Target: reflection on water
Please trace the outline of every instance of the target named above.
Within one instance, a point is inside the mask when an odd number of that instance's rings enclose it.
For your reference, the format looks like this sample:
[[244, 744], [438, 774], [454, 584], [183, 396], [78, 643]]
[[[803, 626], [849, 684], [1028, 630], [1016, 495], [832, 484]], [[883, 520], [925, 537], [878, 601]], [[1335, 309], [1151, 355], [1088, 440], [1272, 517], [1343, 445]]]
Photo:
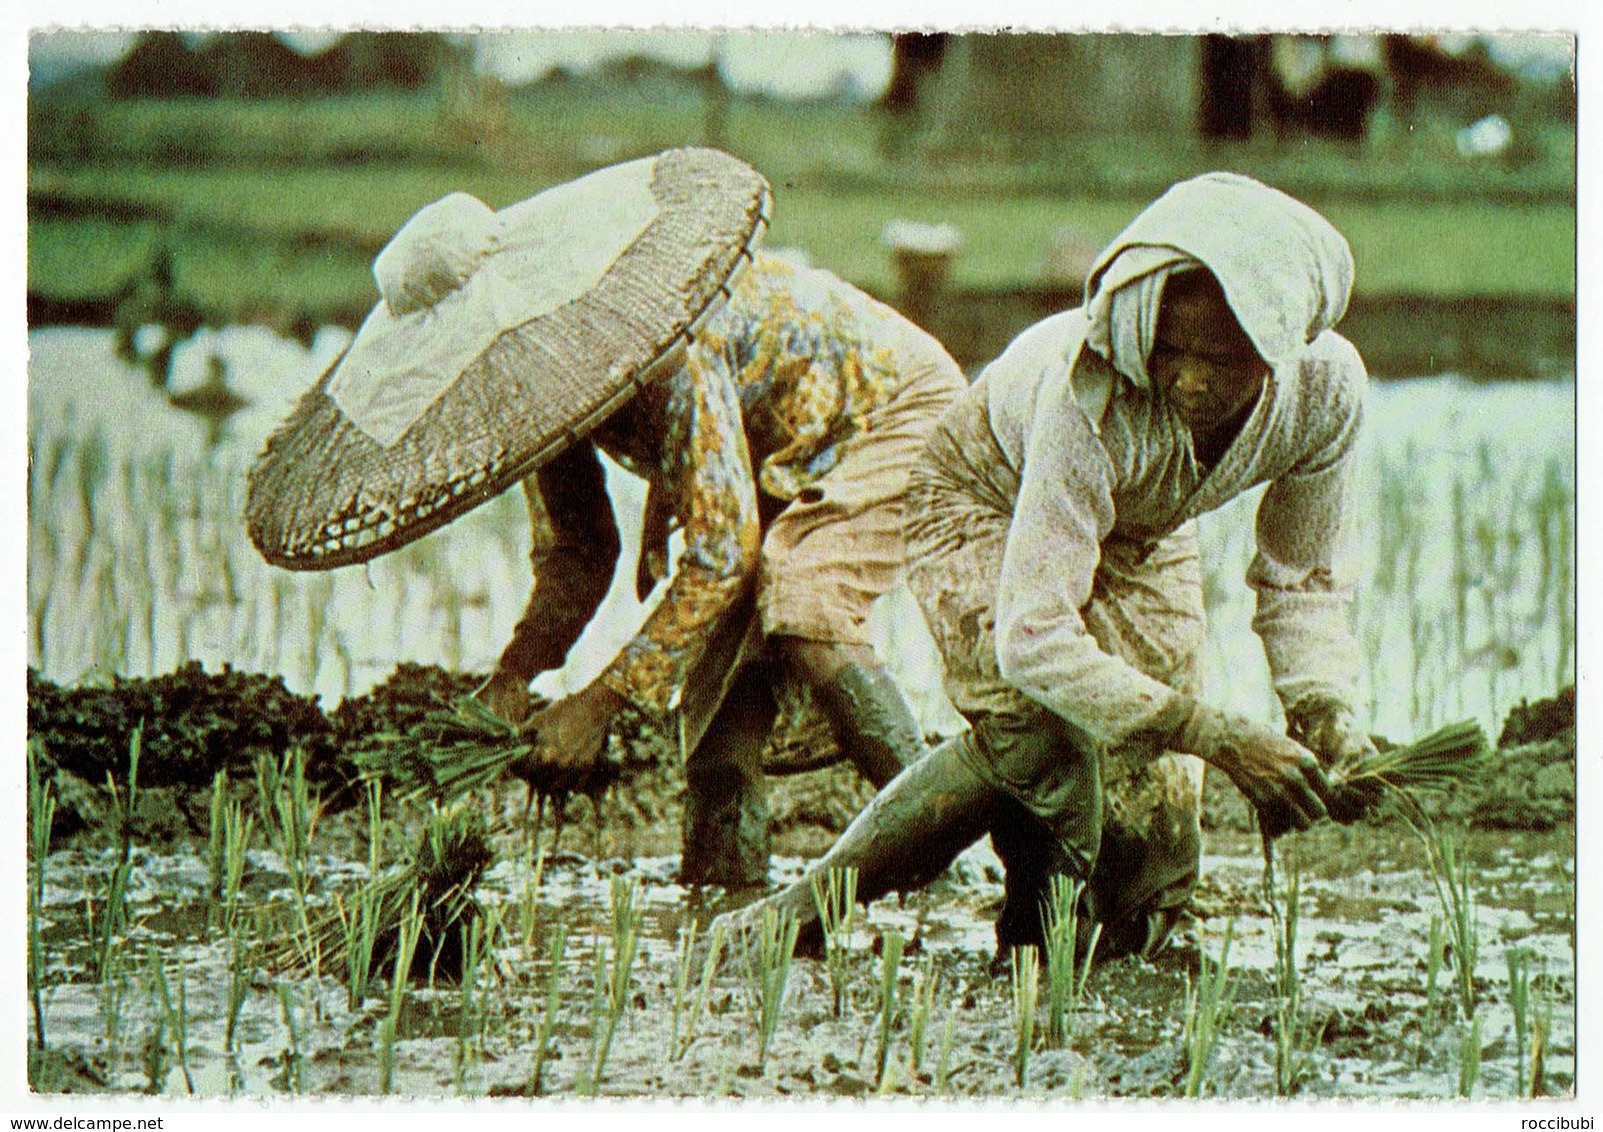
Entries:
[[[307, 349], [256, 327], [199, 333], [176, 353], [167, 395], [116, 356], [110, 332], [57, 329], [30, 334], [29, 662], [57, 681], [76, 681], [94, 668], [136, 676], [168, 671], [185, 659], [281, 674], [293, 690], [318, 692], [326, 703], [364, 691], [404, 660], [486, 671], [521, 612], [528, 590], [528, 530], [520, 500], [511, 492], [422, 541], [369, 564], [321, 574], [293, 574], [266, 566], [246, 540], [240, 521], [245, 470], [270, 431], [349, 340], [345, 331], [326, 331]], [[1402, 736], [1451, 718], [1474, 714], [1490, 727], [1517, 698], [1547, 694], [1574, 676], [1573, 383], [1470, 384], [1442, 377], [1372, 386], [1357, 501], [1363, 564], [1355, 617], [1377, 729]], [[1251, 596], [1241, 579], [1252, 550], [1252, 496], [1201, 522], [1211, 627], [1204, 668], [1213, 698], [1254, 714], [1275, 713], [1261, 650], [1250, 630]], [[636, 627], [645, 609], [632, 595], [643, 493], [640, 481], [609, 465], [607, 478], [626, 544], [613, 590], [565, 669], [539, 685], [548, 694], [571, 689], [597, 671]], [[893, 593], [877, 611], [872, 629], [931, 730], [949, 730], [955, 721], [940, 691], [938, 665], [909, 594]], [[236, 404], [211, 440], [206, 419], [173, 411], [165, 399], [215, 401], [220, 374]]]

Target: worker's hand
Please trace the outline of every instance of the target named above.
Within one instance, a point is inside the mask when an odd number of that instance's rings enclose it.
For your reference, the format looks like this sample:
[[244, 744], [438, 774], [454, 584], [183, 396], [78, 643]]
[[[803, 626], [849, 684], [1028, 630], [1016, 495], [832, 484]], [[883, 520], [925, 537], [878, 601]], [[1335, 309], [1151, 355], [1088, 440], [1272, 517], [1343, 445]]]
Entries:
[[523, 725], [522, 731], [533, 744], [533, 750], [518, 772], [543, 786], [572, 789], [580, 786], [601, 761], [609, 731], [616, 716], [628, 701], [597, 681], [583, 689], [531, 714]]
[[1292, 829], [1306, 829], [1327, 815], [1330, 786], [1312, 752], [1267, 726], [1196, 703], [1174, 740], [1175, 749], [1200, 757], [1227, 775], [1258, 811], [1261, 831], [1271, 839]]
[[1377, 752], [1372, 739], [1357, 723], [1351, 710], [1336, 701], [1322, 700], [1292, 713], [1288, 722], [1288, 733], [1291, 738], [1315, 753], [1324, 768], [1350, 767], [1375, 756]]
[[1330, 773], [1334, 793], [1326, 802], [1331, 819], [1343, 824], [1352, 824], [1372, 810], [1384, 799], [1384, 789], [1379, 781], [1354, 774], [1354, 769], [1378, 754], [1373, 740], [1365, 730], [1358, 726], [1351, 710], [1335, 700], [1319, 700], [1307, 705], [1300, 705], [1289, 714], [1288, 735], [1314, 752]]
[[527, 682], [501, 669], [497, 669], [471, 695], [505, 722], [514, 726], [520, 725], [528, 718], [533, 706]]

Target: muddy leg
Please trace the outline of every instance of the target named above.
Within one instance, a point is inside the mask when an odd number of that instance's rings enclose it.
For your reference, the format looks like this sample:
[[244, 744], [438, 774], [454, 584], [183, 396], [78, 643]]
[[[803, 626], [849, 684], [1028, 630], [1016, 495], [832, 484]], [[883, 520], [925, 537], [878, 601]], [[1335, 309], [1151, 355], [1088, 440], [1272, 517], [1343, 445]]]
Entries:
[[683, 804], [681, 883], [739, 888], [766, 884], [770, 847], [769, 815], [760, 754], [777, 713], [772, 690], [772, 671], [764, 664], [750, 664], [736, 678], [703, 739], [686, 763], [686, 790]]
[[731, 915], [725, 924], [737, 931], [756, 922], [764, 908], [773, 908], [797, 917], [802, 926], [800, 947], [816, 947], [819, 940], [818, 916], [811, 885], [813, 876], [823, 877], [829, 869], [850, 867], [858, 869], [857, 898], [865, 904], [892, 891], [914, 891], [940, 876], [960, 852], [986, 832], [1001, 794], [966, 766], [963, 759], [974, 755], [963, 747], [972, 741], [968, 732], [940, 745], [895, 778], [848, 827], [824, 857], [815, 862], [801, 880], [761, 902]]
[[[1056, 717], [1040, 711], [1017, 715], [989, 715], [975, 721], [976, 738], [996, 766], [1006, 768], [1011, 776], [1051, 781], [1043, 795], [1056, 809], [1050, 826], [1014, 797], [999, 803], [991, 831], [992, 844], [1005, 868], [1005, 902], [996, 926], [999, 958], [1018, 946], [1044, 946], [1044, 915], [1052, 878], [1060, 874], [1087, 883], [1102, 850], [1103, 805], [1097, 750], [1077, 741]], [[1051, 767], [1050, 777], [1037, 773], [1039, 767]]]
[[1138, 773], [1109, 787], [1110, 815], [1103, 828], [1103, 850], [1091, 881], [1092, 895], [1105, 926], [1099, 955], [1139, 954], [1150, 957], [1163, 949], [1176, 925], [1184, 918], [1199, 873], [1201, 848], [1198, 765], [1192, 757], [1168, 753], [1144, 765]]
[[789, 673], [812, 688], [839, 748], [876, 788], [882, 787], [925, 752], [923, 737], [897, 684], [868, 646], [819, 642], [779, 635], [771, 641]]

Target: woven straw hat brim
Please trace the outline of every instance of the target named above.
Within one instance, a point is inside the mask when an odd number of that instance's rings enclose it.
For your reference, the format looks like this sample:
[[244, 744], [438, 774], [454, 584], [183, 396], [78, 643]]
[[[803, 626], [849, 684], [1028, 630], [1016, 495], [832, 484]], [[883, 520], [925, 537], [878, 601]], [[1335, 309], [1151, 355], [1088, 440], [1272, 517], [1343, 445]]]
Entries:
[[766, 228], [772, 199], [765, 179], [748, 165], [718, 150], [682, 149], [659, 155], [650, 184], [659, 212], [590, 290], [557, 309], [502, 332], [394, 442], [384, 446], [350, 419], [328, 391], [338, 362], [302, 397], [286, 422], [271, 437], [249, 473], [244, 517], [249, 536], [268, 562], [290, 569], [319, 570], [360, 563], [404, 546], [494, 497], [583, 437], [646, 384], [679, 368], [687, 344], [721, 305]]

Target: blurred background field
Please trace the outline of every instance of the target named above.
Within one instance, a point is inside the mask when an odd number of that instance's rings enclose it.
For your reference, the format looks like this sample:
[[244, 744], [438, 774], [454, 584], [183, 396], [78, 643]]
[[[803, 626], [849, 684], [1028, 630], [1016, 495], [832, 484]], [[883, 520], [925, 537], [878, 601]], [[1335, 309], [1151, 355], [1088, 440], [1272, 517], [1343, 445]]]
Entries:
[[[51, 679], [166, 672], [190, 657], [275, 673], [330, 700], [364, 690], [402, 659], [483, 671], [527, 593], [526, 529], [508, 499], [368, 569], [298, 577], [264, 567], [237, 529], [243, 468], [292, 401], [336, 355], [376, 299], [370, 260], [414, 209], [459, 188], [500, 207], [599, 166], [682, 144], [715, 144], [751, 160], [773, 183], [777, 202], [770, 240], [887, 298], [934, 331], [972, 374], [1028, 323], [1074, 303], [1089, 259], [1136, 211], [1175, 180], [1212, 167], [1246, 171], [1311, 201], [1349, 236], [1358, 264], [1357, 290], [1344, 327], [1380, 380], [1373, 395], [1362, 526], [1367, 565], [1357, 614], [1378, 725], [1399, 735], [1469, 713], [1491, 725], [1519, 697], [1552, 693], [1573, 673], [1575, 118], [1572, 41], [1552, 36], [783, 35], [774, 33], [217, 34], [52, 32], [31, 40], [28, 189], [30, 361], [30, 661]], [[1208, 524], [1213, 671], [1238, 708], [1273, 713], [1241, 578], [1250, 544], [1249, 498]], [[933, 729], [950, 727], [932, 658], [913, 618], [886, 613], [879, 627]], [[608, 656], [640, 615], [624, 586], [553, 692]], [[638, 485], [616, 469], [611, 482], [627, 528], [638, 517]]]
[[[1351, 240], [1359, 266], [1351, 332], [1359, 344], [1495, 373], [1574, 352], [1562, 334], [1542, 333], [1540, 350], [1516, 349], [1453, 326], [1457, 301], [1472, 297], [1506, 311], [1572, 318], [1574, 285], [1575, 108], [1569, 39], [1552, 37], [1001, 35], [543, 34], [275, 36], [264, 33], [126, 35], [98, 62], [82, 32], [35, 36], [28, 116], [28, 283], [31, 323], [106, 323], [150, 305], [151, 277], [171, 267], [153, 290], [211, 326], [256, 321], [307, 341], [319, 325], [354, 325], [377, 297], [368, 269], [373, 255], [415, 209], [449, 191], [464, 188], [499, 208], [598, 166], [684, 144], [715, 144], [749, 160], [773, 181], [777, 200], [771, 240], [910, 308], [969, 366], [985, 362], [1040, 311], [1071, 304], [1093, 252], [1170, 182], [1210, 168], [1230, 168], [1268, 180], [1322, 208]], [[939, 296], [910, 295], [883, 237], [893, 221], [948, 227], [956, 249], [939, 259]], [[1425, 320], [1387, 321], [1381, 305], [1404, 297]]]

